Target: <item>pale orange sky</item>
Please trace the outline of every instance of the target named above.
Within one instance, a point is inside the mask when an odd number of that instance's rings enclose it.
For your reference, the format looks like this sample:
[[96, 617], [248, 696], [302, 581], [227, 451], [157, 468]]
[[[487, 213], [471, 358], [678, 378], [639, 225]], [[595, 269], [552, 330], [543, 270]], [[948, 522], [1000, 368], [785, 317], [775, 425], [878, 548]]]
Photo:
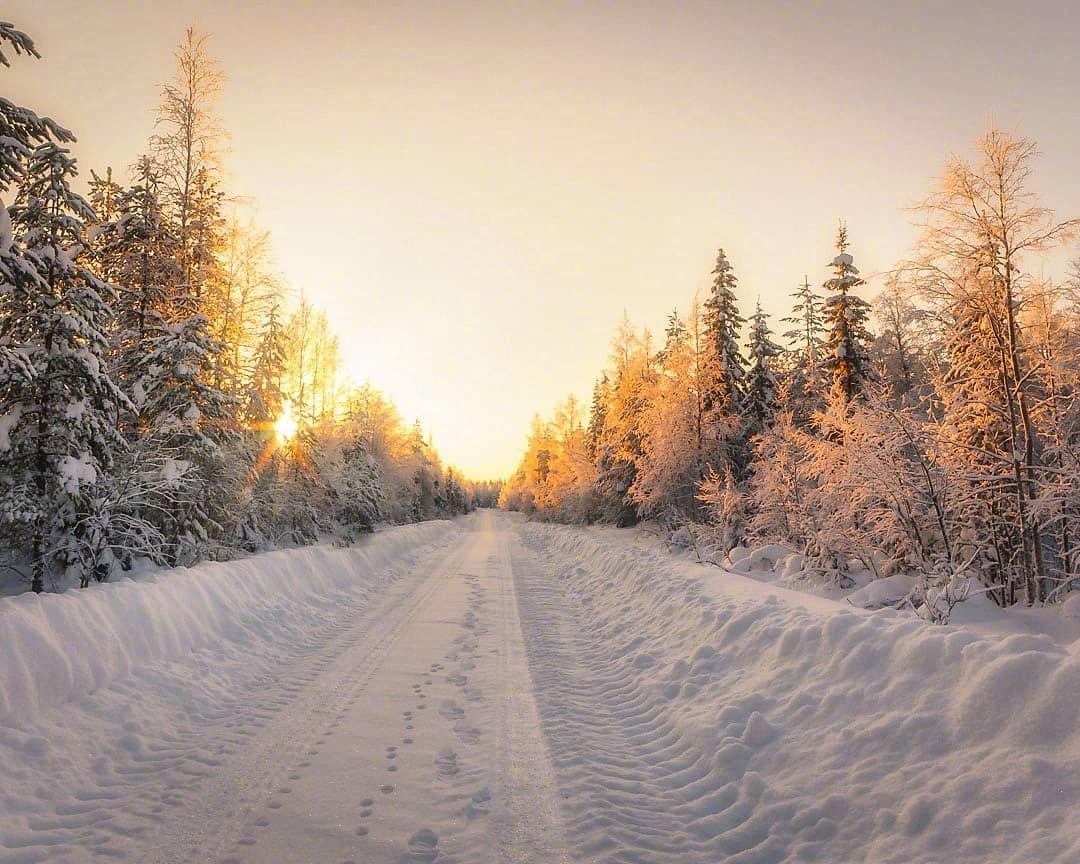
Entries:
[[421, 417], [444, 457], [476, 479], [512, 471], [534, 411], [547, 412], [570, 390], [586, 400], [621, 312], [659, 332], [666, 314], [706, 286], [717, 246], [724, 245], [739, 275], [744, 310], [760, 295], [768, 312], [786, 315], [788, 294], [805, 272], [821, 283], [838, 219], [847, 219], [857, 262], [865, 274], [887, 268], [906, 253], [913, 235], [903, 208], [924, 195], [950, 152], [965, 151], [991, 118], [1038, 140], [1043, 153], [1035, 183], [1062, 216], [1079, 215], [1080, 65], [1073, 58], [1080, 31], [1080, 5], [1070, 2], [894, 3], [855, 2], [649, 3], [158, 2], [99, 0], [88, 3], [8, 0], [3, 16], [34, 37], [45, 59], [5, 70], [4, 96], [56, 118], [77, 133], [81, 168], [125, 167], [146, 145], [160, 84], [172, 73], [172, 48], [192, 21], [208, 31], [230, 81], [220, 111], [231, 136], [230, 191], [256, 198], [258, 222], [271, 231], [282, 270], [292, 285], [329, 311], [353, 373], [391, 394], [406, 418]]

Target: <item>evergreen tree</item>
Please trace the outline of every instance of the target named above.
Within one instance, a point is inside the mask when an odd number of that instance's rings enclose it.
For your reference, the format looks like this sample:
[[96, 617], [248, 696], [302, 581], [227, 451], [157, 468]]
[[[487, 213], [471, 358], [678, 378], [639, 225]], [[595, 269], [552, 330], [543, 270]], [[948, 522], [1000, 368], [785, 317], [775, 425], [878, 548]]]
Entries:
[[688, 331], [676, 308], [669, 314], [667, 324], [665, 328], [665, 341], [663, 346], [656, 356], [657, 363], [663, 363], [670, 352], [677, 350], [679, 345], [685, 342]]
[[287, 361], [287, 334], [278, 316], [278, 305], [274, 303], [268, 314], [254, 355], [247, 402], [245, 412], [249, 422], [256, 425], [269, 423], [280, 415], [282, 408], [282, 383]]
[[738, 279], [722, 247], [718, 252], [716, 264], [712, 273], [714, 277], [709, 297], [705, 300], [704, 329], [712, 352], [713, 380], [708, 407], [716, 411], [738, 413], [740, 406], [740, 396], [745, 374], [745, 361], [739, 347], [741, 329], [746, 320], [739, 313], [735, 292]]
[[[0, 97], [0, 192], [6, 194], [13, 184], [18, 184], [25, 175], [26, 165], [36, 144], [53, 141], [59, 144], [74, 142], [74, 135], [47, 117], [40, 117], [29, 109], [17, 106], [6, 99]], [[0, 21], [0, 64], [10, 68], [10, 61], [4, 51], [5, 45], [17, 55], [24, 55], [41, 58], [31, 38], [8, 23]]]
[[759, 299], [750, 322], [749, 352], [751, 365], [747, 377], [743, 414], [749, 436], [762, 433], [770, 424], [777, 408], [778, 383], [772, 367], [774, 359], [783, 353], [781, 347], [772, 341], [767, 315], [762, 310]]
[[1, 293], [4, 344], [19, 354], [19, 364], [5, 363], [0, 370], [0, 416], [4, 416], [8, 446], [0, 455], [7, 480], [1, 488], [0, 519], [29, 540], [33, 591], [43, 591], [47, 572], [71, 569], [84, 583], [95, 572], [104, 549], [104, 536], [89, 530], [85, 518], [94, 508], [95, 486], [111, 468], [122, 443], [116, 431], [116, 414], [125, 399], [109, 376], [105, 361], [111, 289], [86, 266], [86, 223], [95, 219], [91, 206], [70, 188], [76, 163], [67, 150], [50, 141], [38, 144], [30, 155], [11, 216], [17, 240], [5, 241], [3, 260], [6, 282]]
[[342, 451], [342, 469], [338, 475], [341, 481], [334, 491], [339, 503], [337, 517], [342, 524], [370, 532], [383, 517], [385, 495], [378, 465], [370, 453], [362, 437], [357, 436], [350, 439]]
[[606, 407], [608, 398], [609, 382], [608, 376], [605, 372], [594, 384], [586, 441], [587, 452], [592, 460], [596, 462], [606, 422]]
[[807, 371], [815, 370], [821, 358], [825, 329], [825, 306], [822, 297], [812, 289], [807, 277], [804, 276], [804, 281], [791, 296], [794, 301], [791, 315], [782, 319], [784, 323], [792, 325], [783, 335], [792, 347], [792, 352], [795, 356], [795, 365]]
[[155, 379], [163, 369], [151, 362], [155, 346], [164, 338], [170, 321], [174, 316], [174, 305], [182, 273], [180, 265], [180, 244], [173, 225], [165, 213], [159, 196], [157, 168], [149, 158], [143, 156], [135, 167], [135, 183], [127, 190], [107, 179], [95, 178], [92, 188], [94, 203], [100, 205], [99, 216], [105, 223], [98, 229], [97, 260], [100, 273], [115, 286], [118, 294], [111, 341], [111, 364], [116, 381], [131, 401], [135, 411], [123, 419], [123, 428], [132, 437], [145, 433], [154, 423], [147, 404], [148, 393], [156, 389]]
[[814, 412], [821, 410], [824, 404], [821, 382], [820, 366], [823, 359], [826, 309], [823, 298], [813, 290], [808, 278], [804, 276], [804, 281], [791, 296], [794, 301], [791, 315], [781, 320], [792, 327], [783, 334], [789, 345], [787, 366], [789, 373], [786, 379], [786, 403], [799, 423], [808, 423]]
[[190, 562], [200, 557], [213, 537], [220, 537], [232, 503], [222, 468], [225, 461], [224, 445], [234, 434], [234, 400], [207, 382], [207, 372], [221, 348], [209, 335], [207, 319], [183, 301], [176, 305], [177, 313], [151, 341], [145, 364], [155, 372], [146, 385], [144, 412], [151, 424], [146, 433], [159, 441], [161, 449], [170, 453], [174, 465], [194, 481], [190, 493], [165, 511], [163, 531], [170, 542], [172, 563]]
[[838, 253], [832, 261], [833, 275], [823, 286], [828, 295], [825, 304], [825, 317], [827, 329], [823, 367], [831, 373], [833, 387], [846, 401], [857, 397], [874, 377], [869, 358], [869, 346], [871, 338], [866, 326], [870, 310], [868, 302], [850, 292], [866, 283], [861, 278], [850, 253], [846, 226], [842, 222], [838, 230], [836, 247]]

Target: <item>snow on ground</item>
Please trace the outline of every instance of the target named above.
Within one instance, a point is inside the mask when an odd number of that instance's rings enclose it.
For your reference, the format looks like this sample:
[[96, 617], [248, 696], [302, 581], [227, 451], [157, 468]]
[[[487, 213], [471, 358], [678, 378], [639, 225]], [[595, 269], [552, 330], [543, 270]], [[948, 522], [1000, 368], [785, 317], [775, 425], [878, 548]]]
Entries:
[[530, 524], [523, 532], [534, 557], [526, 589], [545, 613], [532, 633], [539, 704], [556, 763], [575, 790], [568, 803], [580, 860], [638, 860], [656, 862], [1017, 862], [1076, 862], [1080, 854], [1080, 644], [1063, 645], [1045, 635], [990, 635], [966, 626], [937, 627], [891, 611], [869, 613], [832, 600], [771, 585], [574, 529]]
[[889, 609], [873, 612], [644, 548], [634, 534], [528, 524], [514, 515], [484, 512], [460, 520], [387, 530], [354, 549], [296, 549], [53, 596], [0, 598], [0, 863], [108, 861], [264, 864], [585, 862], [691, 864], [795, 862], [1063, 864], [1080, 860], [1080, 695], [1080, 645], [1037, 634], [993, 632], [969, 625], [935, 627]]
[[[652, 552], [662, 551], [673, 557], [688, 561], [699, 561], [698, 554], [716, 569], [700, 571], [703, 578], [738, 575], [757, 583], [841, 602], [848, 606], [873, 610], [901, 605], [916, 586], [916, 580], [908, 574], [901, 573], [877, 579], [856, 560], [849, 561], [853, 585], [850, 589], [827, 586], [805, 577], [802, 555], [780, 544], [766, 544], [754, 547], [737, 546], [726, 556], [715, 555], [705, 547], [696, 552], [684, 530], [678, 538], [682, 543], [674, 544], [665, 541], [667, 534], [651, 522], [633, 528], [621, 529], [610, 526], [590, 526], [582, 530], [595, 540]], [[950, 621], [1004, 636], [1022, 633], [1048, 636], [1065, 645], [1080, 640], [1080, 594], [1073, 595], [1065, 602], [1031, 609], [1018, 605], [1003, 610], [973, 581], [969, 596], [954, 608]], [[804, 603], [800, 597], [785, 593], [786, 602]], [[719, 584], [740, 584], [738, 579], [723, 578]], [[905, 606], [906, 613], [914, 617], [914, 612]], [[761, 592], [750, 588], [752, 594]]]
[[306, 637], [327, 608], [343, 602], [361, 602], [377, 585], [407, 567], [419, 548], [450, 535], [450, 523], [428, 523], [387, 532], [359, 548], [344, 550], [321, 546], [266, 554], [223, 564], [208, 564], [159, 571], [143, 581], [123, 579], [81, 591], [52, 594], [23, 593], [0, 602], [0, 631], [3, 641], [3, 661], [0, 665], [0, 723], [23, 722], [74, 697], [93, 692], [149, 664], [227, 643], [250, 645], [261, 639], [267, 644], [288, 645]]

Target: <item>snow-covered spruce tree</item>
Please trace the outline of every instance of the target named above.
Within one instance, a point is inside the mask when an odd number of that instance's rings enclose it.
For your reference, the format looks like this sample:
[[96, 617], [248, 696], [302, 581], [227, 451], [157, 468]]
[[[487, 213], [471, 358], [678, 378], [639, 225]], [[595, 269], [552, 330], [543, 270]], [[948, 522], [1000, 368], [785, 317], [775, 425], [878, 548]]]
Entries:
[[443, 484], [445, 491], [444, 496], [447, 511], [446, 515], [451, 517], [469, 512], [470, 506], [469, 494], [459, 473], [451, 467], [446, 468]]
[[176, 502], [161, 515], [166, 522], [162, 527], [171, 547], [169, 558], [173, 564], [193, 562], [206, 553], [213, 538], [221, 536], [224, 522], [232, 508], [228, 489], [223, 487], [221, 469], [225, 460], [223, 444], [234, 435], [234, 400], [207, 382], [208, 372], [221, 348], [209, 335], [207, 319], [197, 311], [191, 297], [178, 296], [174, 301], [172, 316], [157, 335], [151, 337], [145, 363], [151, 373], [143, 379], [145, 394], [142, 411], [148, 422], [145, 434], [159, 442], [161, 447], [175, 454], [172, 469], [181, 471], [192, 479], [189, 496]]
[[665, 339], [664, 344], [656, 356], [657, 363], [663, 363], [668, 352], [685, 343], [688, 335], [686, 326], [676, 307], [669, 315], [665, 331]]
[[773, 370], [775, 359], [783, 354], [782, 348], [772, 341], [767, 314], [763, 312], [759, 300], [750, 321], [750, 331], [748, 349], [751, 364], [747, 374], [742, 414], [749, 437], [760, 434], [769, 426], [777, 409], [778, 382]]
[[[964, 327], [982, 337], [961, 356], [961, 339], [951, 340], [956, 356], [947, 358], [958, 372], [938, 379], [945, 389], [962, 379], [972, 381], [973, 397], [983, 403], [1001, 431], [998, 443], [979, 452], [982, 471], [973, 479], [995, 513], [1013, 511], [1019, 542], [1004, 541], [1002, 565], [1019, 577], [1028, 604], [1040, 601], [1068, 578], [1051, 525], [1055, 519], [1039, 507], [1052, 469], [1046, 462], [1045, 452], [1052, 437], [1035, 408], [1041, 396], [1032, 341], [1025, 324], [1026, 312], [1039, 294], [1037, 283], [1022, 269], [1025, 256], [1052, 247], [1075, 233], [1080, 221], [1057, 222], [1027, 188], [1035, 151], [1035, 143], [992, 129], [979, 142], [979, 162], [972, 164], [958, 157], [948, 165], [940, 190], [922, 206], [925, 219], [921, 258], [915, 265], [924, 293], [944, 320]], [[984, 434], [961, 416], [970, 410], [961, 402], [955, 438], [947, 442], [960, 451], [980, 446], [969, 438]], [[983, 525], [982, 535], [993, 535], [996, 525], [1008, 524], [1008, 516]], [[942, 400], [952, 395], [938, 390]]]
[[735, 294], [737, 279], [732, 266], [722, 247], [718, 252], [716, 263], [712, 272], [713, 280], [709, 295], [704, 304], [704, 326], [711, 352], [712, 380], [707, 408], [714, 411], [739, 414], [746, 363], [739, 346], [742, 325], [746, 322], [739, 311]]
[[[40, 117], [30, 109], [17, 106], [5, 98], [0, 98], [0, 191], [7, 195], [10, 189], [21, 181], [25, 174], [26, 164], [34, 147], [38, 144], [51, 141], [61, 144], [75, 141], [73, 134], [47, 117]], [[0, 64], [10, 68], [10, 60], [5, 50], [15, 54], [41, 58], [31, 38], [6, 22], [0, 22]]]
[[791, 296], [794, 301], [791, 315], [782, 319], [791, 328], [782, 335], [790, 347], [787, 353], [788, 381], [788, 407], [794, 412], [798, 422], [808, 423], [812, 414], [824, 407], [821, 365], [824, 358], [824, 344], [826, 312], [823, 298], [813, 290], [808, 278], [804, 276], [804, 281]]
[[86, 223], [95, 219], [91, 206], [70, 188], [76, 165], [69, 152], [52, 141], [37, 144], [27, 159], [11, 218], [15, 231], [0, 243], [4, 281], [0, 298], [3, 342], [20, 360], [0, 367], [0, 416], [5, 417], [6, 447], [0, 455], [4, 478], [0, 516], [14, 534], [28, 540], [32, 569], [32, 591], [44, 591], [46, 575], [68, 572], [85, 584], [95, 572], [106, 547], [106, 539], [85, 516], [98, 508], [97, 484], [111, 468], [117, 451], [124, 446], [116, 426], [117, 411], [126, 401], [109, 376], [105, 361], [107, 342], [104, 330], [110, 315], [111, 288], [87, 267]]
[[[33, 266], [23, 258], [21, 246], [14, 236], [12, 222], [4, 201], [11, 204], [14, 189], [25, 177], [27, 164], [35, 145], [49, 141], [64, 143], [74, 141], [74, 135], [48, 118], [39, 116], [30, 109], [18, 106], [4, 98], [0, 98], [0, 278], [3, 293], [9, 297], [13, 290], [21, 286], [31, 286], [38, 278]], [[6, 334], [7, 326], [0, 321], [0, 375], [5, 382], [30, 376], [31, 370], [18, 348]], [[0, 22], [0, 64], [10, 68], [10, 54], [41, 58], [31, 38], [6, 22]], [[0, 424], [0, 428], [8, 432], [14, 420], [14, 414]], [[5, 436], [0, 436], [0, 442], [7, 440]]]
[[103, 220], [96, 237], [97, 264], [102, 276], [116, 287], [115, 315], [111, 328], [110, 365], [117, 382], [131, 400], [134, 411], [120, 418], [126, 434], [132, 439], [144, 435], [150, 428], [152, 419], [147, 412], [147, 395], [161, 369], [148, 362], [155, 342], [161, 338], [174, 314], [175, 295], [182, 277], [179, 240], [162, 207], [157, 169], [152, 161], [143, 156], [135, 165], [133, 186], [126, 189], [110, 181], [96, 178], [92, 185], [93, 203], [99, 206], [99, 217]]
[[595, 463], [598, 455], [606, 420], [606, 406], [609, 395], [610, 382], [605, 372], [594, 384], [586, 436], [586, 446], [589, 457]]
[[264, 322], [254, 354], [245, 409], [245, 415], [248, 423], [257, 428], [269, 424], [280, 415], [283, 407], [283, 382], [287, 361], [287, 334], [279, 317], [278, 304], [273, 304], [270, 309]]
[[247, 478], [239, 485], [238, 503], [240, 511], [232, 532], [243, 549], [255, 549], [276, 538], [282, 528], [280, 480], [283, 476], [282, 458], [276, 438], [275, 424], [285, 408], [284, 379], [288, 362], [287, 335], [275, 304], [270, 308], [258, 338], [242, 407], [243, 418], [247, 428], [236, 445], [243, 450], [242, 460], [251, 467]]
[[112, 180], [111, 170], [104, 179], [94, 175], [90, 193], [101, 221], [94, 229], [97, 272], [115, 286], [117, 294], [110, 323], [108, 363], [112, 376], [129, 400], [118, 416], [118, 425], [128, 444], [109, 477], [107, 499], [113, 508], [108, 541], [114, 557], [125, 568], [138, 556], [162, 563], [170, 562], [169, 550], [174, 549], [176, 538], [167, 533], [171, 514], [183, 509], [185, 499], [198, 493], [198, 476], [170, 426], [154, 413], [160, 408], [162, 379], [169, 369], [161, 364], [162, 346], [170, 340], [182, 276], [178, 235], [161, 201], [158, 165], [145, 156], [135, 162], [132, 185], [126, 189]]
[[853, 290], [865, 284], [860, 277], [852, 256], [848, 251], [849, 245], [846, 224], [840, 223], [836, 245], [837, 253], [832, 262], [833, 276], [822, 285], [826, 293], [825, 312], [826, 339], [822, 366], [831, 376], [831, 387], [845, 399], [850, 400], [860, 395], [866, 384], [875, 378], [869, 357], [870, 335], [867, 328], [870, 306], [866, 301], [854, 294]]
[[335, 503], [334, 517], [338, 523], [353, 531], [371, 531], [384, 517], [384, 504], [385, 496], [378, 464], [369, 450], [364, 437], [346, 423], [327, 448], [328, 452], [321, 465], [322, 481], [329, 489]]
[[133, 185], [128, 190], [99, 182], [94, 189], [99, 197], [108, 196], [115, 219], [100, 227], [97, 241], [101, 271], [117, 284], [119, 293], [111, 335], [110, 363], [118, 383], [129, 398], [130, 410], [120, 413], [120, 426], [131, 443], [132, 463], [119, 466], [118, 477], [127, 483], [127, 474], [141, 474], [138, 487], [155, 489], [154, 475], [168, 482], [168, 494], [144, 505], [143, 516], [163, 540], [162, 548], [138, 552], [168, 563], [188, 563], [205, 554], [212, 537], [221, 539], [224, 523], [236, 515], [222, 447], [232, 437], [235, 400], [209, 382], [224, 347], [209, 336], [209, 321], [200, 310], [196, 287], [185, 282], [185, 255], [192, 277], [204, 281], [213, 278], [213, 232], [219, 195], [201, 195], [198, 177], [188, 213], [188, 230], [195, 239], [184, 250], [176, 212], [170, 212], [161, 201], [160, 165], [145, 157], [135, 165]]

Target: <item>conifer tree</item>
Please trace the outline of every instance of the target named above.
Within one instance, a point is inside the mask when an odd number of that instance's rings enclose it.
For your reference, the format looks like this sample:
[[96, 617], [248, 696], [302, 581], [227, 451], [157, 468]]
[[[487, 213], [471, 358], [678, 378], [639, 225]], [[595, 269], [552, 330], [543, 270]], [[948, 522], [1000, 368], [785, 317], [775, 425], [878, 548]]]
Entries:
[[0, 414], [5, 420], [7, 446], [0, 455], [8, 482], [3, 485], [2, 519], [29, 540], [33, 591], [44, 591], [46, 573], [70, 568], [84, 583], [97, 568], [105, 539], [98, 533], [91, 537], [82, 518], [94, 507], [94, 487], [113, 466], [114, 456], [123, 445], [116, 431], [116, 414], [125, 399], [109, 376], [105, 361], [111, 289], [87, 267], [86, 223], [95, 219], [89, 204], [70, 187], [77, 170], [69, 151], [50, 141], [38, 144], [28, 158], [11, 217], [16, 238], [5, 242], [4, 271], [18, 275], [3, 286], [3, 341], [20, 355], [20, 363], [0, 368]]
[[713, 380], [708, 407], [715, 411], [738, 413], [746, 363], [739, 346], [741, 329], [745, 321], [738, 309], [735, 293], [737, 277], [722, 247], [718, 252], [710, 293], [704, 304], [704, 328], [711, 348], [713, 372]]
[[687, 335], [687, 329], [676, 307], [669, 315], [665, 330], [665, 341], [663, 346], [656, 356], [657, 362], [662, 363], [670, 352], [677, 349], [685, 340]]
[[825, 319], [827, 330], [823, 367], [831, 373], [833, 387], [846, 401], [857, 397], [874, 375], [869, 358], [869, 345], [871, 338], [866, 325], [870, 310], [869, 303], [851, 292], [866, 283], [860, 277], [852, 256], [848, 251], [849, 245], [846, 224], [840, 223], [836, 246], [838, 254], [832, 260], [833, 276], [822, 285], [828, 295], [825, 304]]
[[749, 352], [751, 365], [748, 371], [743, 413], [749, 436], [762, 433], [770, 424], [777, 407], [778, 383], [772, 367], [775, 359], [783, 353], [782, 348], [772, 341], [767, 315], [762, 311], [760, 299], [750, 320]]
[[[74, 135], [48, 117], [40, 117], [32, 110], [15, 105], [6, 99], [0, 98], [0, 192], [6, 194], [11, 187], [22, 180], [33, 149], [38, 144], [51, 141], [61, 144], [75, 141]], [[6, 22], [0, 22], [0, 64], [10, 68], [10, 59], [5, 52], [6, 48], [14, 53], [40, 59], [40, 55], [30, 37]]]
[[[116, 287], [117, 297], [111, 340], [111, 364], [116, 381], [131, 401], [134, 413], [122, 418], [122, 425], [131, 438], [147, 432], [154, 423], [147, 404], [148, 394], [158, 387], [154, 380], [163, 370], [151, 362], [154, 346], [163, 338], [168, 324], [174, 316], [177, 291], [182, 277], [179, 239], [160, 201], [158, 169], [149, 158], [143, 157], [137, 162], [133, 185], [126, 190], [108, 179], [95, 178], [92, 188], [95, 203], [100, 203], [99, 217], [104, 221], [97, 234], [97, 259], [99, 272]], [[112, 213], [107, 221], [103, 213]]]
[[586, 441], [587, 451], [590, 457], [595, 463], [597, 458], [601, 441], [603, 437], [606, 419], [606, 406], [608, 398], [609, 382], [608, 376], [605, 372], [595, 383], [592, 397]]
[[282, 409], [283, 378], [285, 373], [287, 359], [286, 332], [279, 318], [278, 304], [274, 304], [267, 315], [254, 356], [248, 396], [245, 412], [249, 421], [254, 424], [266, 424], [278, 417]]
[[821, 377], [821, 364], [824, 358], [825, 310], [824, 300], [811, 286], [808, 277], [804, 276], [804, 281], [791, 296], [794, 302], [791, 315], [782, 319], [790, 328], [783, 335], [789, 346], [787, 367], [789, 371], [786, 381], [786, 403], [798, 422], [807, 423], [815, 411], [820, 410], [824, 404]]

